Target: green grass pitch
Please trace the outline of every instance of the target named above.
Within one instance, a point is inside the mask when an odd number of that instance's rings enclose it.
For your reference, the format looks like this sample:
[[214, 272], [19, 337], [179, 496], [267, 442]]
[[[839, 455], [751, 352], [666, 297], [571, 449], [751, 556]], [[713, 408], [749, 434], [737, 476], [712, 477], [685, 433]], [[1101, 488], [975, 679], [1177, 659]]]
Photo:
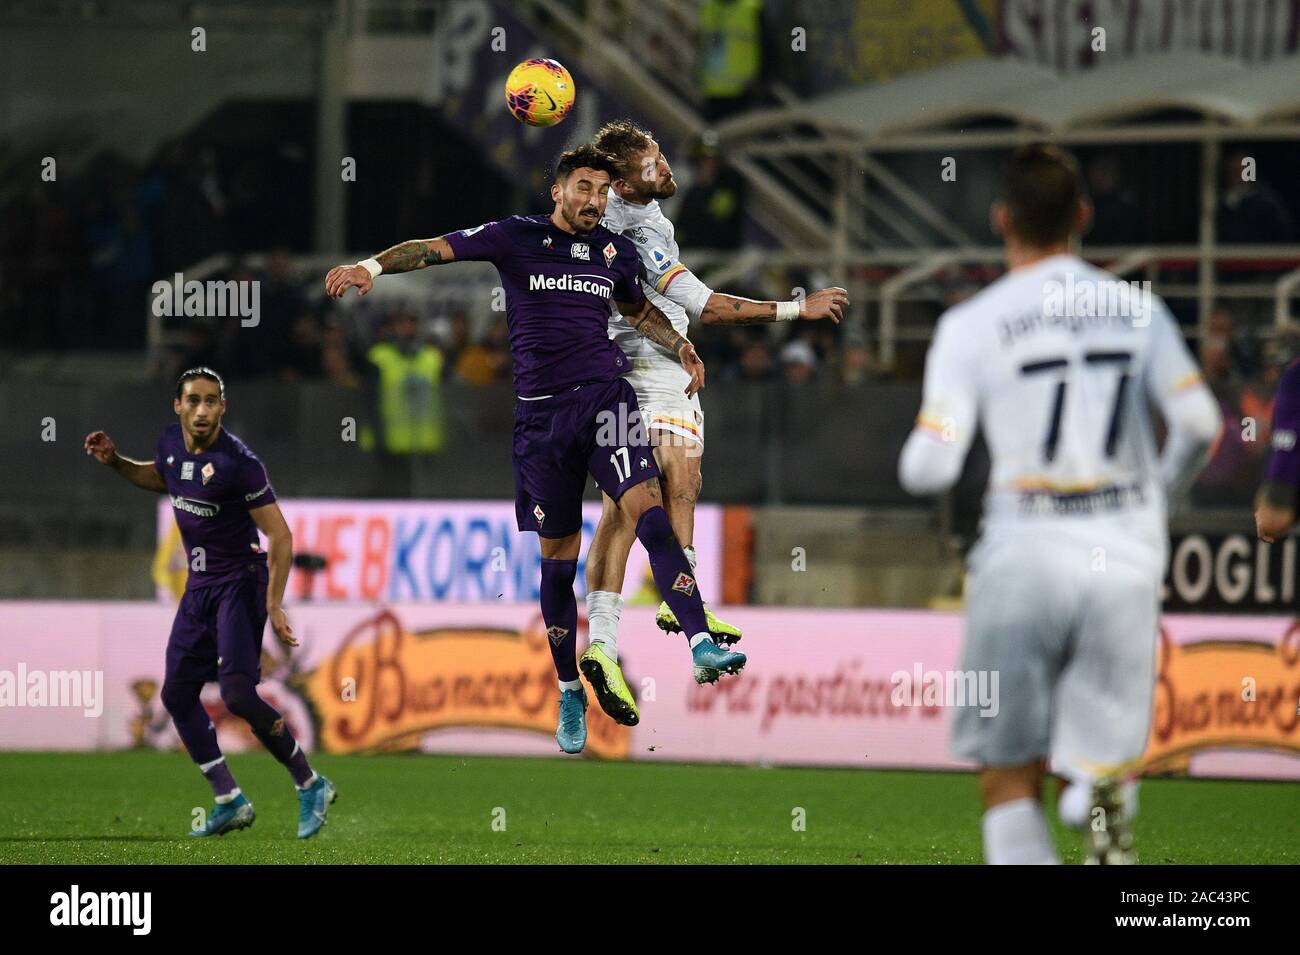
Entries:
[[[726, 863], [976, 863], [981, 861], [976, 781], [970, 774], [767, 768], [602, 762], [596, 760], [395, 755], [316, 758], [316, 766], [332, 778], [341, 793], [323, 833], [307, 843], [296, 840], [296, 798], [285, 771], [264, 753], [230, 757], [231, 767], [258, 811], [252, 828], [216, 839], [186, 838], [193, 808], [210, 806], [209, 788], [183, 753], [133, 752], [89, 754], [0, 753], [0, 863]], [[1147, 863], [1300, 863], [1300, 842], [1280, 836], [1294, 830], [1297, 787], [1291, 783], [1159, 779], [1143, 784], [1137, 836], [1139, 859]], [[1065, 861], [1080, 861], [1080, 837], [1057, 826], [1058, 843]], [[804, 831], [794, 829], [798, 809], [803, 809]]]

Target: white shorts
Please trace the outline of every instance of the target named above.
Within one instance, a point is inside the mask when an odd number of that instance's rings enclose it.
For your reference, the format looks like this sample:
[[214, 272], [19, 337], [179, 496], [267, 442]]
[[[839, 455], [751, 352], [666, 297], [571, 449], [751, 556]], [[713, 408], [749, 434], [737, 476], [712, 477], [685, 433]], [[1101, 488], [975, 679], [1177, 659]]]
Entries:
[[1042, 529], [1005, 533], [984, 537], [969, 556], [966, 627], [961, 670], [998, 672], [997, 715], [981, 715], [979, 707], [961, 706], [954, 715], [952, 746], [954, 755], [987, 766], [1020, 766], [1047, 758], [1053, 771], [1070, 779], [1091, 780], [1139, 759], [1146, 746], [1152, 713], [1158, 640], [1159, 590], [1164, 556], [1128, 537], [1090, 533], [1052, 534]]
[[[688, 446], [703, 446], [703, 416], [698, 394], [687, 398], [685, 390], [690, 381], [690, 376], [677, 361], [664, 357], [629, 359], [633, 369], [625, 376], [635, 391], [642, 416], [648, 431], [668, 432], [678, 437]], [[662, 441], [664, 436], [660, 434], [656, 439]]]

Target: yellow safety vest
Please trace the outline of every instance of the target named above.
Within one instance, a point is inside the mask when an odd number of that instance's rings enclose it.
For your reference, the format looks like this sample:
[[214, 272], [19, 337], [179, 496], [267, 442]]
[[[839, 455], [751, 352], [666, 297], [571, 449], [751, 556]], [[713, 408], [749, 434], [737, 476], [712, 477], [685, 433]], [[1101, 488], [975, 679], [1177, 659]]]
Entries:
[[761, 63], [760, 11], [762, 5], [761, 0], [705, 0], [699, 11], [699, 27], [702, 44], [701, 87], [703, 95], [709, 98], [725, 98], [741, 95], [757, 76]]
[[[395, 454], [428, 453], [439, 451], [443, 446], [445, 438], [442, 403], [439, 385], [443, 363], [442, 352], [431, 346], [425, 346], [413, 354], [407, 354], [391, 343], [379, 343], [368, 351], [368, 359], [379, 371], [379, 413], [384, 451]], [[363, 433], [363, 448], [371, 443]]]

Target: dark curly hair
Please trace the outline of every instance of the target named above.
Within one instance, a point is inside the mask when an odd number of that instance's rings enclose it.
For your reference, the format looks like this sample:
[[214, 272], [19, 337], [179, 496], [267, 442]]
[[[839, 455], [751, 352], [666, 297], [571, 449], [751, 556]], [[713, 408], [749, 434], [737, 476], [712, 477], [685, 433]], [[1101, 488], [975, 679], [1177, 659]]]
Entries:
[[589, 168], [606, 172], [613, 179], [617, 174], [617, 168], [613, 157], [591, 144], [584, 144], [561, 154], [555, 168], [555, 182], [564, 183], [575, 169]]

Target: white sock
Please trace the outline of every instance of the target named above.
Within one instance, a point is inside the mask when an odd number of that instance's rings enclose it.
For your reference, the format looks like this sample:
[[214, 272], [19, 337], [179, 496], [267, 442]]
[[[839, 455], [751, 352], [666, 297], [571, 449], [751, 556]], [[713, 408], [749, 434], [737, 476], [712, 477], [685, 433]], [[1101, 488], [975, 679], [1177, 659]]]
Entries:
[[689, 647], [693, 650], [701, 641], [708, 640], [712, 642], [712, 636], [707, 632], [700, 632], [689, 639]]
[[695, 548], [691, 545], [685, 545], [683, 549], [691, 568], [692, 574], [695, 573], [697, 565], [697, 560]]
[[1041, 865], [1060, 864], [1042, 808], [1038, 800], [1026, 797], [997, 805], [984, 813], [982, 825], [985, 860], [989, 865]]
[[589, 642], [602, 644], [604, 650], [614, 662], [618, 662], [617, 639], [617, 629], [624, 601], [621, 594], [602, 591], [591, 591], [587, 595]]
[[241, 792], [240, 788], [237, 787], [230, 792], [224, 795], [215, 797], [215, 804], [222, 805], [232, 802]]
[[[1058, 813], [1062, 823], [1073, 829], [1087, 831], [1093, 819], [1093, 781], [1086, 779], [1076, 779], [1063, 789], [1058, 802]], [[1123, 806], [1123, 815], [1130, 820], [1136, 816], [1138, 808], [1138, 784], [1133, 781], [1127, 781], [1120, 786], [1120, 796]]]
[[582, 684], [581, 679], [571, 681], [558, 681], [558, 684], [561, 691], [570, 690], [577, 691], [581, 690]]
[[1063, 789], [1058, 800], [1058, 814], [1062, 824], [1080, 831], [1087, 829], [1090, 819], [1092, 799], [1092, 786], [1089, 782], [1073, 781]]

